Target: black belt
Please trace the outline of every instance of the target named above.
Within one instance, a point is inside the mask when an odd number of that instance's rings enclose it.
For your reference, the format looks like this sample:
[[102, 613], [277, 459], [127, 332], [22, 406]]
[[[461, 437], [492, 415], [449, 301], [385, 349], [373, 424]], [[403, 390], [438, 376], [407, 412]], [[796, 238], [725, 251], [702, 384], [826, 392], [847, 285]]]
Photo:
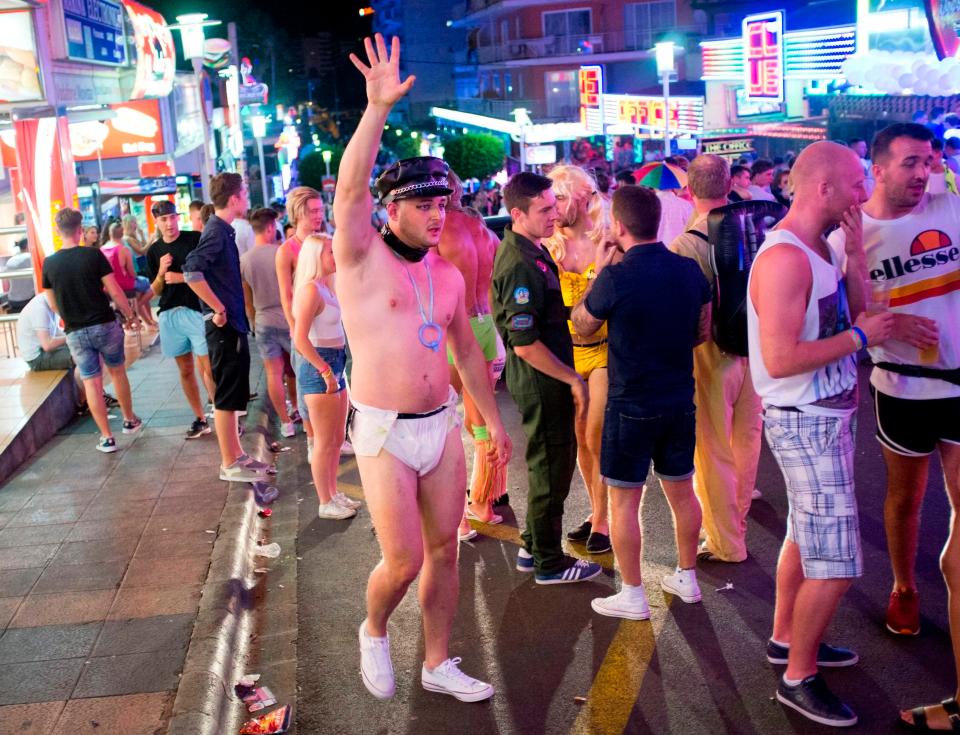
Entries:
[[449, 406], [443, 405], [431, 411], [422, 413], [397, 413], [397, 419], [405, 420], [414, 419], [421, 419], [430, 417], [438, 414], [445, 410]]
[[774, 408], [778, 410], [787, 412], [796, 413], [803, 413], [799, 408], [792, 406], [777, 406], [772, 404], [767, 408]]
[[607, 344], [608, 340], [607, 339], [603, 339], [595, 343], [580, 344], [574, 343], [573, 346], [576, 347], [586, 348], [602, 346], [602, 345]]
[[913, 377], [921, 377], [939, 379], [956, 385], [960, 385], [960, 368], [950, 369], [940, 369], [922, 366], [899, 364], [884, 362], [878, 362], [874, 364], [878, 368]]

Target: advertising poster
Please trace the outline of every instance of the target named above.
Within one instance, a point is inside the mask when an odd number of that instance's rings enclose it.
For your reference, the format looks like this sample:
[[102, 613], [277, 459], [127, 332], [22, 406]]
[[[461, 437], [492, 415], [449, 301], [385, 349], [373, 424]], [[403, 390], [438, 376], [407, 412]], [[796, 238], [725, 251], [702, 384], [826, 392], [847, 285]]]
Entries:
[[164, 149], [159, 104], [157, 100], [141, 100], [111, 105], [110, 109], [116, 113], [115, 117], [100, 121], [94, 120], [69, 124], [70, 139], [75, 161], [81, 161], [115, 158], [156, 155], [164, 153]]
[[39, 101], [43, 99], [30, 10], [12, 10], [0, 11], [0, 103]]
[[118, 0], [62, 0], [67, 47], [68, 58], [89, 62], [116, 65], [126, 64], [126, 46], [124, 30], [124, 9]]

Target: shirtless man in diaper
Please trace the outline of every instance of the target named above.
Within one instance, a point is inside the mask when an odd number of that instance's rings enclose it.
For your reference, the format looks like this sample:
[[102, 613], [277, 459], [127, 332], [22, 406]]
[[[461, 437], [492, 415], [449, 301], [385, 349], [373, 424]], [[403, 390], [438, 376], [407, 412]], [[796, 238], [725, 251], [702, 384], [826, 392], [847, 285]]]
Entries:
[[465, 460], [446, 357], [449, 345], [458, 371], [485, 421], [492, 443], [491, 460], [506, 465], [512, 448], [498, 412], [482, 353], [474, 337], [464, 305], [464, 281], [458, 270], [436, 254], [450, 191], [445, 162], [428, 156], [393, 163], [376, 182], [390, 221], [379, 233], [370, 227], [372, 204], [368, 183], [389, 111], [414, 83], [413, 76], [402, 83], [399, 76], [399, 40], [394, 38], [390, 54], [381, 35], [364, 41], [369, 67], [352, 54], [350, 59], [365, 78], [368, 105], [342, 159], [334, 209], [337, 226], [333, 247], [338, 270], [337, 288], [345, 328], [353, 355], [351, 436], [367, 502], [383, 556], [371, 574], [367, 589], [367, 617], [360, 626], [361, 676], [365, 686], [376, 698], [390, 699], [396, 691], [387, 630], [388, 618], [422, 569], [419, 587], [426, 650], [420, 678], [424, 689], [478, 702], [493, 695], [493, 686], [465, 675], [448, 653], [448, 642], [458, 598], [458, 525], [462, 515]]

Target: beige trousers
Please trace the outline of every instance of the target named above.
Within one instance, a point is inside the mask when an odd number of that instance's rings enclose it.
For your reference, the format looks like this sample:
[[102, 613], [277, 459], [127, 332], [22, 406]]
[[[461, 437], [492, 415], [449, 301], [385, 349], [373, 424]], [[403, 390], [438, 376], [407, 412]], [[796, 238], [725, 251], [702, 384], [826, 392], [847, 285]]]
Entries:
[[761, 402], [753, 387], [747, 358], [724, 354], [711, 339], [694, 350], [694, 371], [696, 386], [696, 440], [694, 488], [703, 510], [703, 525], [710, 550], [723, 561], [737, 562], [746, 559], [746, 520], [756, 479], [761, 437]]

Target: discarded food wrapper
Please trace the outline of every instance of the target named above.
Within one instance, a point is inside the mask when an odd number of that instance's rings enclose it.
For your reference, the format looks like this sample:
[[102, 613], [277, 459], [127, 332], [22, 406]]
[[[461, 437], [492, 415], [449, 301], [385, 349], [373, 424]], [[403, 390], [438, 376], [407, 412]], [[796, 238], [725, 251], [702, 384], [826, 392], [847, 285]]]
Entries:
[[268, 508], [258, 510], [258, 516], [262, 518], [269, 518], [272, 514], [272, 510]]
[[584, 704], [587, 702], [587, 698], [583, 696], [575, 696], [573, 701], [577, 704]]
[[274, 542], [257, 548], [256, 555], [268, 558], [276, 558], [280, 555], [281, 549], [280, 545]]
[[270, 689], [266, 687], [257, 687], [251, 691], [242, 698], [251, 713], [263, 710], [275, 704], [277, 700]]
[[735, 589], [732, 581], [728, 580], [724, 586], [716, 589], [716, 592], [722, 592], [731, 591]]
[[269, 572], [269, 568], [259, 567], [253, 570], [255, 574], [265, 574]]
[[268, 505], [279, 497], [279, 489], [264, 482], [256, 482], [252, 484], [255, 502], [259, 505]]
[[291, 717], [291, 709], [289, 705], [285, 705], [269, 713], [253, 719], [243, 724], [238, 735], [276, 735], [286, 732], [289, 726]]

